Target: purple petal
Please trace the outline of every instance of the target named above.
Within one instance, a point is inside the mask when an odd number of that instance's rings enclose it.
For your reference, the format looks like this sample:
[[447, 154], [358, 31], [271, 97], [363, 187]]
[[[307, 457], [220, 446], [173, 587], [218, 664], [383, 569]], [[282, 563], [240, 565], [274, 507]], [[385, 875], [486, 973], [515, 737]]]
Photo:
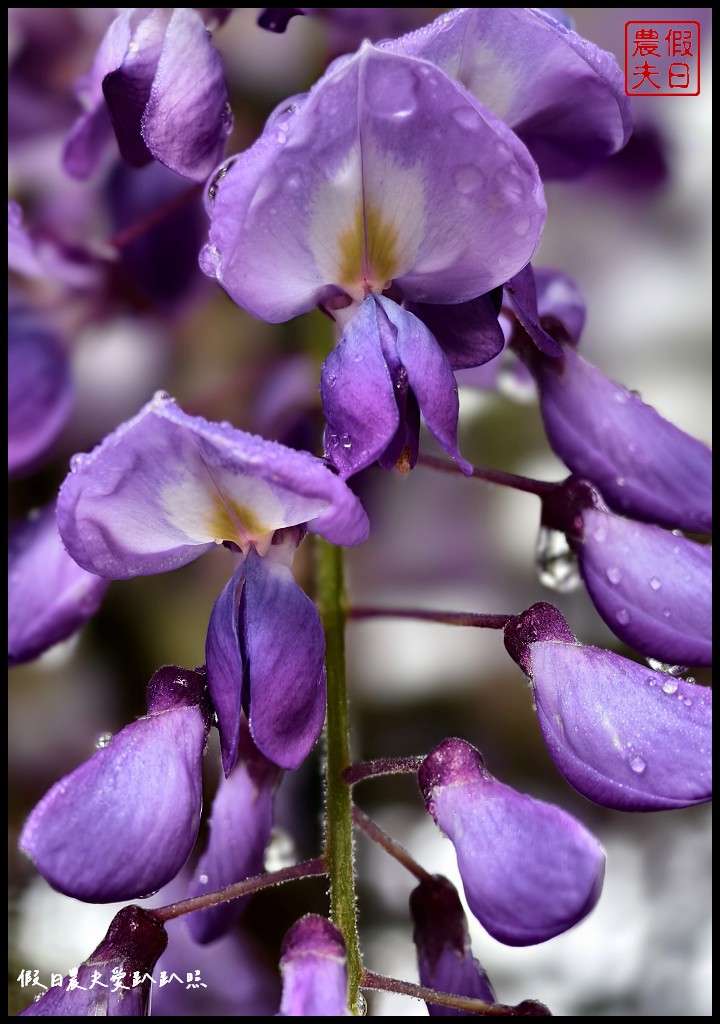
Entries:
[[131, 40], [134, 9], [126, 9], [113, 21], [101, 43], [91, 69], [78, 83], [77, 90], [85, 111], [75, 123], [67, 139], [63, 155], [63, 167], [72, 178], [86, 179], [98, 166], [106, 146], [112, 137], [112, 124], [103, 94], [103, 81], [107, 75], [117, 70], [123, 62]]
[[540, 321], [552, 338], [573, 345], [577, 344], [584, 328], [587, 312], [585, 301], [575, 281], [562, 271], [546, 268], [533, 268], [537, 297], [537, 309]]
[[419, 771], [419, 780], [429, 813], [454, 844], [467, 901], [474, 915], [493, 937], [513, 947], [541, 943], [572, 928], [593, 909], [601, 892], [606, 856], [596, 840], [578, 821], [556, 807], [534, 799], [498, 782], [486, 771], [481, 756], [467, 741], [449, 738], [427, 756]]
[[51, 447], [67, 423], [73, 404], [73, 388], [68, 359], [57, 337], [40, 323], [29, 311], [14, 309], [8, 311], [8, 472], [14, 475], [32, 470]]
[[72, 289], [98, 288], [103, 274], [100, 263], [95, 255], [75, 248], [72, 252], [67, 252], [58, 238], [37, 232], [31, 233], [23, 224], [23, 215], [21, 205], [8, 200], [8, 269], [27, 277], [55, 282]]
[[265, 756], [282, 768], [296, 769], [310, 753], [322, 730], [326, 705], [326, 686], [324, 664], [325, 638], [317, 609], [297, 584], [288, 566], [250, 553], [246, 563], [246, 577], [240, 605], [242, 645], [246, 666], [246, 700], [251, 732], [256, 745]]
[[202, 759], [206, 730], [202, 708], [183, 706], [137, 720], [119, 732], [109, 745], [97, 751], [91, 759], [54, 785], [31, 813], [20, 836], [20, 848], [32, 858], [41, 874], [52, 886], [67, 895], [90, 902], [111, 902], [146, 897], [174, 878], [189, 856], [197, 838], [202, 802]]
[[[392, 378], [383, 351], [381, 332], [394, 335], [392, 328], [373, 297], [369, 297], [362, 304], [348, 324], [338, 345], [329, 355], [322, 368], [321, 385], [323, 412], [327, 421], [326, 452], [343, 479], [372, 464], [387, 447], [398, 429], [399, 415]], [[385, 344], [395, 344], [392, 337]]]
[[550, 336], [540, 323], [536, 286], [532, 268], [529, 265], [504, 286], [509, 299], [510, 303], [520, 323], [540, 351], [551, 357], [557, 357], [562, 355], [562, 348], [556, 340]]
[[712, 692], [706, 688], [656, 671], [599, 648], [582, 646], [572, 640], [556, 639], [556, 628], [545, 638], [535, 611], [551, 607], [543, 604], [518, 617], [506, 639], [507, 648], [532, 681], [540, 726], [554, 762], [570, 784], [589, 799], [604, 806], [626, 810], [645, 811], [678, 808], [706, 801], [711, 798], [711, 724]]
[[[190, 897], [210, 892], [261, 873], [273, 823], [273, 797], [280, 773], [277, 767], [266, 760], [253, 745], [245, 725], [241, 737], [240, 757], [228, 778], [222, 779], [214, 800], [209, 821], [209, 836], [206, 848], [196, 867], [188, 893]], [[211, 942], [228, 931], [240, 918], [249, 896], [193, 913], [189, 916], [188, 926], [195, 941], [202, 943]]]
[[55, 644], [70, 637], [98, 610], [108, 586], [108, 581], [88, 572], [77, 565], [62, 545], [55, 519], [55, 504], [51, 503], [25, 522], [10, 524], [8, 543], [8, 663], [14, 665], [33, 659]]
[[344, 941], [338, 928], [328, 920], [310, 913], [296, 923], [286, 935], [281, 952], [280, 965], [283, 987], [279, 1016], [349, 1016], [347, 962]]
[[443, 350], [453, 370], [480, 366], [490, 361], [503, 350], [505, 342], [492, 299], [489, 295], [483, 295], [468, 302], [451, 305], [439, 305], [420, 303], [407, 303], [406, 308], [423, 322]]
[[[38, 1000], [17, 1015], [44, 1016], [107, 1016], [114, 1015], [149, 1016], [152, 971], [168, 942], [164, 926], [148, 912], [137, 906], [123, 907], [114, 918], [104, 939], [91, 956], [77, 970], [75, 978], [78, 987], [70, 987], [71, 975], [64, 977], [61, 986], [51, 988]], [[138, 985], [132, 985], [132, 976], [135, 972], [149, 979]], [[115, 990], [111, 976], [118, 976], [122, 987]], [[91, 983], [99, 973], [103, 987]]]
[[377, 300], [397, 330], [397, 351], [400, 362], [406, 370], [408, 383], [416, 398], [426, 424], [445, 452], [457, 461], [463, 473], [470, 476], [473, 466], [460, 456], [457, 444], [457, 433], [459, 406], [456, 381], [448, 360], [434, 337], [419, 319], [387, 298], [381, 298]]
[[382, 45], [397, 51], [430, 60], [459, 81], [497, 116], [511, 126], [531, 151], [544, 177], [571, 178], [583, 173], [622, 148], [630, 136], [632, 121], [629, 98], [625, 94], [623, 76], [613, 56], [571, 31], [540, 9], [506, 8], [457, 9], [439, 18], [428, 27]]
[[203, 267], [221, 283], [235, 301], [263, 319], [277, 323], [315, 307], [340, 290], [360, 303], [369, 292], [381, 293], [395, 280], [408, 300], [455, 303], [475, 298], [509, 279], [525, 265], [536, 248], [546, 212], [535, 165], [512, 133], [434, 66], [366, 45], [353, 57], [336, 64], [287, 118], [278, 117], [252, 150], [230, 167], [218, 186], [212, 210], [211, 247]]
[[111, 578], [126, 578], [172, 570], [193, 560], [217, 542], [230, 541], [245, 551], [255, 544], [268, 547], [274, 530], [310, 521], [309, 528], [336, 543], [358, 543], [366, 538], [370, 525], [356, 496], [317, 458], [233, 429], [229, 424], [216, 424], [186, 414], [161, 392], [139, 414], [106, 438], [89, 456], [75, 456], [58, 500], [58, 523], [63, 541], [74, 559], [85, 568]]
[[[486, 973], [473, 957], [465, 915], [456, 888], [444, 877], [437, 875], [413, 889], [410, 898], [410, 908], [414, 926], [413, 937], [417, 950], [420, 984], [441, 991], [493, 1003], [497, 1001]], [[429, 1016], [473, 1015], [467, 1012], [427, 1002]]]
[[142, 137], [154, 157], [175, 172], [198, 182], [204, 181], [221, 160], [225, 142], [232, 126], [222, 60], [212, 44], [202, 19], [193, 9], [175, 8], [167, 28], [148, 101], [142, 116]]
[[103, 79], [103, 91], [123, 159], [133, 167], [141, 167], [150, 162], [153, 155], [145, 143], [141, 131], [145, 109], [149, 100], [171, 14], [168, 9], [134, 9], [131, 21], [132, 29], [132, 39], [120, 65]]
[[243, 564], [232, 577], [215, 603], [210, 619], [206, 641], [206, 658], [209, 694], [217, 716], [223, 766], [227, 777], [236, 763], [240, 734], [240, 716], [242, 701], [243, 660], [240, 648], [239, 619], [240, 598], [245, 579], [245, 565]]
[[606, 623], [620, 639], [642, 653], [669, 664], [708, 666], [712, 664], [712, 549], [654, 526], [635, 522], [595, 509], [588, 509], [582, 513], [582, 537], [572, 544], [577, 553], [580, 570], [593, 602]]
[[662, 525], [693, 531], [709, 532], [712, 526], [711, 491], [712, 452], [704, 444], [677, 428], [634, 394], [606, 377], [567, 346], [562, 360], [534, 359], [532, 367], [540, 392], [540, 405], [547, 436], [554, 451], [574, 473], [596, 485], [608, 505], [615, 511]]

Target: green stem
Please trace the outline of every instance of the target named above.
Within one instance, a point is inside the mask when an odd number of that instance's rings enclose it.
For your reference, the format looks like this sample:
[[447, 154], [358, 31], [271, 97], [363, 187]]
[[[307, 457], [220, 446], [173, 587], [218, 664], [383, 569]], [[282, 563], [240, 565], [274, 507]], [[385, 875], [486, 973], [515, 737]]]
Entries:
[[344, 781], [343, 774], [350, 765], [349, 722], [345, 667], [345, 628], [347, 616], [343, 574], [343, 550], [319, 538], [317, 573], [318, 600], [326, 638], [327, 701], [326, 736], [326, 782], [325, 859], [330, 882], [331, 917], [343, 934], [347, 952], [349, 985], [349, 1005], [354, 1015], [361, 1015], [359, 1004], [359, 985], [363, 973], [357, 930], [355, 880], [353, 849], [351, 787]]

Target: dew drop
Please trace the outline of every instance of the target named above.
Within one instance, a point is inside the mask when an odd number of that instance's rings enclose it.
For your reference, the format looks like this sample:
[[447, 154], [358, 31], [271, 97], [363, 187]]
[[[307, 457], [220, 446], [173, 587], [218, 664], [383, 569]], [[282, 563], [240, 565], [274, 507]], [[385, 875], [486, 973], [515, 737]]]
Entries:
[[161, 404], [170, 401], [170, 396], [168, 392], [164, 390], [158, 390], [153, 394], [152, 401], [153, 404]]
[[478, 189], [483, 183], [484, 177], [480, 170], [475, 166], [471, 164], [467, 164], [456, 170], [454, 177], [456, 187], [460, 193], [466, 195], [471, 193]]
[[685, 707], [690, 707], [692, 704], [692, 700], [688, 698], [686, 698], [683, 702]]
[[660, 580], [656, 577], [650, 578], [650, 586], [652, 590], [656, 591], [660, 589], [662, 585]]
[[329, 388], [335, 388], [337, 381], [336, 375], [330, 374], [327, 378], [327, 384]]
[[201, 270], [207, 275], [211, 277], [216, 277], [221, 265], [221, 259], [219, 251], [214, 244], [208, 242], [201, 250], [199, 256], [199, 262]]
[[687, 670], [686, 666], [673, 665], [661, 662], [661, 661], [649, 657], [645, 659], [649, 667], [655, 671], [660, 672], [677, 677], [682, 676]]
[[95, 748], [99, 750], [108, 747], [111, 743], [113, 739], [113, 734], [110, 732], [103, 732], [98, 735], [95, 740]]
[[225, 134], [227, 138], [231, 132], [234, 125], [234, 119], [232, 110], [229, 103], [227, 103], [221, 117], [221, 129]]
[[203, 873], [198, 876], [198, 880], [199, 884], [204, 886], [209, 884], [209, 875]]
[[469, 106], [463, 106], [453, 110], [452, 114], [453, 118], [460, 127], [467, 129], [476, 129], [478, 126], [478, 115], [476, 111]]
[[629, 762], [631, 770], [637, 774], [641, 774], [645, 771], [647, 767], [647, 763], [643, 758], [639, 756], [635, 756]]
[[276, 871], [293, 865], [297, 859], [297, 852], [293, 838], [287, 831], [281, 828], [276, 827], [271, 830], [270, 839], [265, 854], [264, 867], [267, 872]]
[[139, 43], [133, 40], [129, 43], [127, 48], [129, 53], [138, 53], [140, 49]]
[[666, 680], [662, 685], [662, 691], [666, 694], [671, 695], [677, 693], [679, 686], [679, 684], [677, 680], [671, 677]]
[[625, 625], [629, 623], [631, 617], [629, 612], [627, 608], [622, 608], [617, 611], [616, 615], [616, 619], [621, 625]]
[[220, 167], [213, 177], [208, 188], [207, 194], [209, 202], [214, 202], [217, 196], [218, 189], [220, 184], [226, 176], [232, 164], [228, 163]]
[[615, 400], [620, 404], [626, 404], [629, 397], [629, 393], [625, 391], [617, 390], [614, 395]]
[[79, 470], [85, 462], [87, 457], [85, 453], [79, 453], [72, 455], [69, 461], [70, 470], [73, 474]]
[[647, 677], [647, 682], [650, 687], [654, 687], [656, 683], [656, 681], [654, 677]]
[[625, 477], [619, 476], [618, 476], [615, 481], [616, 485], [619, 487], [625, 487], [627, 482]]
[[569, 546], [565, 534], [560, 531], [551, 530], [546, 527], [541, 527], [538, 536], [535, 555], [538, 578], [541, 584], [558, 593], [569, 593], [577, 589], [581, 581], [576, 559]]
[[350, 437], [348, 433], [343, 433], [339, 439], [341, 445], [343, 449], [350, 450], [352, 447], [352, 442]]
[[599, 543], [603, 543], [607, 536], [607, 533], [604, 527], [599, 527], [593, 531], [593, 538]]
[[606, 570], [606, 575], [608, 579], [611, 584], [615, 585], [619, 584], [622, 579], [622, 571], [617, 567], [613, 566]]

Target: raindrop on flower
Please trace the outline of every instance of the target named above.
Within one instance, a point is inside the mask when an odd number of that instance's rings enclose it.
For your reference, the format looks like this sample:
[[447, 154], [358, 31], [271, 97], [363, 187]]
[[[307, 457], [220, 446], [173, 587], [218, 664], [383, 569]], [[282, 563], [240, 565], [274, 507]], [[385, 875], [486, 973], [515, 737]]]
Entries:
[[209, 276], [215, 276], [220, 269], [221, 263], [221, 259], [219, 251], [215, 245], [208, 243], [201, 250], [199, 256], [199, 261], [202, 271]]
[[635, 756], [629, 762], [631, 770], [637, 774], [641, 774], [645, 771], [647, 767], [647, 763], [643, 758], [639, 756]]
[[662, 585], [660, 580], [656, 577], [653, 577], [650, 581], [650, 586], [652, 590], [656, 591], [660, 589]]
[[569, 546], [565, 534], [545, 527], [540, 527], [536, 548], [536, 567], [540, 583], [557, 593], [569, 593], [577, 589], [581, 581], [576, 559]]
[[95, 746], [97, 750], [103, 749], [110, 745], [113, 738], [113, 734], [109, 732], [103, 732], [96, 737], [95, 742]]
[[209, 875], [203, 873], [198, 876], [198, 883], [204, 886], [209, 883]]
[[351, 449], [352, 443], [349, 434], [343, 433], [340, 437], [340, 443], [343, 448], [347, 450]]
[[670, 678], [664, 682], [661, 687], [663, 692], [668, 695], [676, 693], [678, 690], [679, 684], [677, 680], [673, 678]]
[[71, 456], [69, 461], [70, 471], [74, 473], [83, 465], [87, 457], [85, 453], [78, 453]]
[[618, 567], [614, 567], [614, 566], [607, 569], [606, 572], [607, 577], [610, 583], [614, 585], [618, 584], [622, 579], [622, 572]]
[[631, 617], [629, 612], [627, 608], [622, 608], [617, 611], [616, 616], [617, 621], [622, 625], [625, 625], [629, 623]]

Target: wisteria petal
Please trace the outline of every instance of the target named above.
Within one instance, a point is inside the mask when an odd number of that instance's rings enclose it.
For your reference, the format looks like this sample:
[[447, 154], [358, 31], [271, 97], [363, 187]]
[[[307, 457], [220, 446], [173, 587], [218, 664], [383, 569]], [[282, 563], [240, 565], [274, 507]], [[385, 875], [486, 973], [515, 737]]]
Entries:
[[474, 8], [451, 11], [424, 28], [382, 45], [396, 51], [430, 60], [461, 83], [520, 136], [539, 165], [543, 177], [571, 178], [583, 173], [619, 150], [628, 141], [632, 128], [632, 114], [621, 71], [614, 57], [575, 33], [542, 9], [514, 8]]
[[60, 539], [55, 518], [55, 504], [51, 503], [24, 522], [10, 524], [8, 542], [8, 664], [15, 665], [35, 658], [55, 644], [70, 637], [98, 610], [110, 582], [81, 568], [67, 553]]
[[397, 350], [399, 359], [407, 374], [408, 383], [416, 398], [423, 417], [430, 430], [446, 453], [456, 460], [465, 475], [472, 474], [472, 466], [460, 456], [457, 444], [457, 433], [459, 410], [457, 386], [450, 364], [438, 343], [422, 321], [387, 298], [377, 299], [397, 331]]
[[[281, 771], [258, 752], [248, 734], [246, 722], [241, 734], [240, 755], [229, 777], [221, 781], [214, 800], [209, 820], [209, 836], [206, 848], [197, 865], [188, 893], [190, 897], [204, 894], [261, 873], [273, 823], [273, 795]], [[202, 943], [211, 942], [228, 931], [239, 920], [249, 897], [245, 897], [189, 914], [188, 926], [195, 941]]]
[[328, 920], [310, 913], [296, 923], [286, 935], [281, 952], [280, 965], [283, 989], [279, 1016], [349, 1016], [347, 960], [344, 941], [338, 928]]
[[[413, 938], [417, 951], [420, 984], [440, 991], [493, 1003], [497, 1001], [487, 975], [472, 954], [467, 923], [457, 890], [446, 878], [436, 875], [416, 887], [410, 895], [410, 908], [414, 926]], [[472, 1015], [467, 1012], [427, 1002], [429, 1016]]]
[[295, 581], [289, 568], [268, 558], [262, 559], [252, 552], [246, 561], [246, 577], [240, 604], [241, 640], [245, 663], [246, 688], [243, 697], [254, 743], [265, 756], [283, 768], [296, 769], [311, 751], [322, 730], [326, 705], [326, 685], [324, 665], [325, 638], [317, 609]]
[[504, 286], [512, 307], [517, 317], [524, 329], [541, 352], [550, 357], [557, 357], [562, 355], [562, 347], [556, 340], [549, 335], [540, 322], [538, 307], [537, 293], [534, 274], [532, 268], [528, 265]]
[[103, 91], [123, 159], [133, 167], [141, 167], [150, 162], [152, 155], [141, 134], [144, 112], [150, 96], [171, 14], [170, 9], [134, 9], [131, 19], [132, 36], [121, 64], [103, 79]]
[[712, 549], [652, 525], [631, 521], [593, 508], [582, 513], [582, 536], [574, 544], [582, 576], [595, 606], [607, 624], [623, 641], [642, 653], [669, 664], [708, 666], [712, 664]]
[[222, 60], [212, 43], [201, 17], [191, 8], [175, 8], [167, 28], [147, 104], [142, 115], [142, 138], [153, 156], [166, 166], [187, 178], [201, 182], [207, 178], [221, 158], [225, 142], [232, 126]]
[[505, 343], [504, 336], [498, 321], [497, 313], [490, 295], [483, 295], [467, 302], [451, 305], [442, 305], [422, 303], [407, 303], [406, 308], [423, 322], [443, 350], [453, 370], [480, 366], [490, 361], [502, 351]]
[[[62, 985], [50, 989], [18, 1015], [35, 1016], [108, 1016], [112, 1015], [149, 1016], [152, 971], [167, 945], [167, 936], [164, 926], [149, 912], [137, 906], [129, 906], [121, 909], [113, 920], [106, 936], [91, 956], [76, 970], [74, 978], [69, 975], [63, 978]], [[109, 980], [101, 985], [91, 984], [98, 973]], [[112, 975], [119, 978], [119, 988], [108, 984]], [[137, 985], [131, 984], [135, 973], [144, 979]]]
[[16, 308], [8, 311], [8, 472], [14, 475], [32, 470], [48, 451], [67, 423], [73, 404], [73, 386], [68, 359], [57, 336], [27, 310]]
[[385, 449], [397, 431], [400, 418], [390, 371], [384, 355], [380, 331], [394, 333], [373, 297], [369, 297], [362, 304], [347, 326], [339, 343], [329, 355], [322, 368], [321, 385], [323, 412], [327, 422], [325, 442], [326, 452], [343, 479], [372, 464]]
[[220, 594], [211, 613], [206, 640], [206, 662], [210, 697], [217, 716], [223, 766], [226, 776], [230, 774], [238, 755], [240, 716], [242, 702], [243, 660], [240, 647], [239, 618], [240, 598], [245, 579], [244, 563], [236, 572]]
[[532, 359], [532, 369], [539, 387], [541, 412], [549, 441], [554, 451], [575, 474], [592, 482], [600, 491], [606, 503], [617, 512], [670, 527], [708, 533], [712, 527], [712, 453], [707, 446], [670, 423], [632, 392], [609, 379], [569, 347], [565, 347], [563, 359]]
[[79, 82], [77, 89], [80, 100], [85, 109], [73, 126], [67, 139], [63, 154], [63, 167], [70, 176], [81, 179], [88, 177], [98, 166], [106, 144], [113, 135], [112, 124], [103, 93], [103, 81], [108, 74], [117, 71], [126, 55], [132, 36], [132, 28], [134, 9], [125, 9], [110, 25], [100, 45], [91, 69]]
[[202, 801], [202, 758], [206, 733], [205, 713], [199, 705], [179, 707], [149, 715], [125, 727], [81, 766], [55, 784], [29, 815], [20, 838], [20, 848], [32, 858], [43, 877], [55, 888], [69, 896], [89, 902], [112, 902], [148, 896], [175, 877], [189, 857], [198, 833]]
[[526, 264], [537, 246], [545, 215], [543, 191], [533, 161], [513, 133], [433, 65], [364, 45], [358, 54], [335, 65], [286, 119], [274, 118], [270, 129], [251, 151], [232, 165], [219, 183], [213, 205], [210, 238], [213, 258], [202, 263], [238, 304], [271, 323], [286, 320], [325, 302], [327, 295], [342, 290], [360, 303], [369, 291], [381, 292], [394, 280], [408, 300], [453, 303], [469, 300], [505, 282]]
[[[708, 801], [712, 794], [711, 759], [712, 694], [709, 689], [628, 660], [616, 654], [596, 648], [557, 638], [557, 631], [551, 629], [546, 640], [541, 629], [526, 620], [534, 612], [531, 608], [506, 630], [506, 646], [533, 684], [540, 726], [552, 758], [569, 783], [590, 800], [607, 807], [637, 811], [665, 810]], [[545, 604], [534, 608], [549, 608], [562, 623], [560, 613]]]
[[497, 940], [509, 945], [522, 946], [543, 942], [572, 928], [592, 910], [600, 896], [604, 874], [605, 855], [597, 841], [577, 820], [558, 808], [522, 794], [494, 779], [486, 770], [479, 752], [463, 739], [447, 739], [426, 757], [419, 771], [419, 780], [429, 813], [454, 845], [468, 905], [485, 929]]
[[351, 544], [365, 540], [370, 525], [357, 497], [318, 459], [221, 424], [186, 415], [175, 403], [160, 393], [133, 419], [122, 425], [87, 456], [75, 456], [58, 500], [58, 524], [66, 548], [81, 566], [109, 578], [124, 578], [172, 570], [198, 557], [217, 541], [230, 540], [243, 550], [255, 542], [268, 542], [274, 530], [303, 523], [333, 542]]
[[574, 345], [578, 343], [586, 321], [587, 309], [584, 298], [575, 281], [564, 272], [556, 269], [534, 267], [533, 272], [535, 280], [537, 300], [537, 308], [541, 323], [553, 339]]

